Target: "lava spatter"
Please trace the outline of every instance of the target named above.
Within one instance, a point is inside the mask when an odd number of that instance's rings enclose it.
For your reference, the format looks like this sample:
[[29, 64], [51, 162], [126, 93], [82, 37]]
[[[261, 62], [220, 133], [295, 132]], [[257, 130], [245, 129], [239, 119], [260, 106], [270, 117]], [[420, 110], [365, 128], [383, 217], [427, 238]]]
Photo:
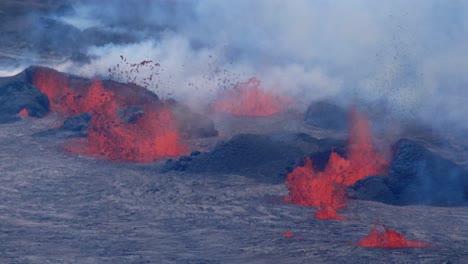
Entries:
[[227, 91], [211, 105], [216, 111], [241, 116], [270, 116], [285, 111], [291, 102], [291, 98], [284, 96], [277, 95], [271, 92], [266, 91], [261, 88], [260, 82], [257, 78], [252, 78], [247, 81], [239, 84], [232, 89]]
[[[83, 144], [69, 144], [68, 151], [119, 161], [149, 162], [168, 157], [176, 157], [188, 153], [188, 149], [182, 141], [177, 130], [174, 117], [168, 103], [157, 98], [154, 94], [150, 94], [142, 88], [132, 84], [126, 85], [109, 81], [105, 86], [104, 81], [91, 81], [84, 79], [76, 78], [72, 80], [65, 74], [45, 68], [38, 68], [34, 75], [33, 82], [41, 91], [49, 97], [52, 111], [69, 115], [90, 112], [92, 116], [88, 131], [88, 137]], [[119, 110], [136, 104], [144, 110], [144, 114], [134, 122], [127, 122], [121, 119], [118, 114]]]

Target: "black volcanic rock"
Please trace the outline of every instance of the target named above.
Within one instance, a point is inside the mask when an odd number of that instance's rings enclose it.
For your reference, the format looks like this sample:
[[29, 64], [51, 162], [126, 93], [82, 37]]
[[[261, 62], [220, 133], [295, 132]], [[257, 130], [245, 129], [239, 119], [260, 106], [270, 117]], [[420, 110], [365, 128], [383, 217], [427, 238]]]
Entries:
[[133, 105], [131, 106], [125, 107], [121, 109], [119, 109], [117, 115], [118, 113], [119, 118], [125, 122], [126, 123], [135, 123], [143, 116], [145, 112], [143, 108], [143, 107], [137, 105]]
[[305, 122], [310, 125], [326, 129], [340, 130], [346, 130], [348, 126], [348, 114], [346, 110], [336, 105], [326, 101], [320, 101], [318, 102], [314, 102], [310, 104], [305, 114], [304, 119]]
[[395, 155], [390, 167], [389, 175], [383, 178], [381, 176], [371, 177], [363, 180], [350, 187], [351, 192], [355, 198], [359, 199], [379, 201], [392, 204], [402, 205], [421, 204], [425, 205], [452, 206], [468, 204], [468, 172], [461, 167], [448, 160], [409, 140], [403, 139], [398, 142], [395, 146]]
[[43, 137], [52, 136], [58, 138], [86, 137], [89, 135], [87, 130], [91, 120], [92, 115], [89, 113], [84, 113], [78, 115], [72, 116], [66, 119], [63, 124], [58, 128], [39, 132], [33, 135], [39, 137]]
[[[243, 134], [237, 135], [226, 141], [218, 144], [211, 152], [205, 153], [195, 153], [190, 156], [182, 157], [177, 160], [171, 160], [166, 163], [164, 170], [185, 171], [195, 173], [208, 173], [231, 174], [247, 176], [262, 182], [277, 183], [284, 182], [286, 174], [299, 165], [310, 152], [323, 152], [327, 149], [334, 148], [333, 143], [341, 144], [341, 141], [323, 140], [319, 140], [302, 133], [294, 133], [296, 134], [272, 135], [265, 135]], [[298, 145], [305, 145], [308, 149], [301, 149]]]
[[170, 161], [166, 163], [165, 170], [172, 170], [185, 171], [195, 173], [209, 173], [234, 174], [250, 176], [262, 181], [278, 183], [284, 181], [284, 176], [279, 173], [284, 172], [288, 165], [293, 165], [305, 155], [299, 148], [272, 140], [269, 136], [248, 134], [243, 134], [235, 136], [226, 142], [222, 142], [216, 146], [214, 150], [210, 152], [188, 157], [182, 157], [176, 161]]
[[0, 123], [14, 121], [18, 119], [17, 115], [22, 109], [26, 109], [28, 111], [28, 115], [34, 117], [43, 117], [49, 110], [49, 101], [46, 95], [42, 94], [38, 88], [31, 84], [23, 81], [11, 78], [1, 78], [0, 85]]
[[87, 136], [87, 130], [91, 120], [92, 115], [89, 113], [85, 113], [70, 117], [64, 121], [63, 125], [60, 128], [60, 130], [67, 131], [75, 132], [78, 136]]
[[396, 198], [389, 186], [388, 179], [390, 179], [386, 176], [372, 176], [361, 180], [357, 182], [353, 185], [348, 188], [348, 194], [351, 198], [361, 200], [371, 200], [391, 204], [396, 204]]

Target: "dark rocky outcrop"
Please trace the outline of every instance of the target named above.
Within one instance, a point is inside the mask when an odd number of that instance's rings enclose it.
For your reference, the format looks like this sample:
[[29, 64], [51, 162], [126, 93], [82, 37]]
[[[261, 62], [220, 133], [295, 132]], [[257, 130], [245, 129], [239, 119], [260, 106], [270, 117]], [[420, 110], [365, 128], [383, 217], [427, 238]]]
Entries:
[[[203, 153], [196, 152], [189, 156], [184, 156], [177, 160], [169, 160], [164, 167], [165, 171], [173, 170], [178, 171], [185, 171], [193, 173], [206, 173], [229, 174], [241, 175], [253, 178], [261, 182], [280, 183], [284, 181], [286, 174], [294, 169], [297, 165], [301, 164], [308, 153], [323, 152], [343, 143], [341, 141], [325, 140], [320, 140], [303, 133], [266, 135], [243, 134], [237, 135], [226, 141], [218, 144], [211, 152]], [[306, 146], [308, 149], [301, 149], [298, 145]]]
[[29, 83], [11, 78], [1, 78], [0, 85], [0, 123], [10, 122], [18, 120], [18, 114], [21, 110], [26, 109], [29, 116], [34, 117], [43, 117], [49, 110], [49, 101], [46, 95], [40, 92], [38, 88]]
[[332, 103], [325, 101], [320, 101], [318, 102], [314, 102], [310, 104], [306, 112], [304, 117], [304, 121], [308, 124], [317, 127], [327, 129], [338, 130], [343, 131], [347, 129], [348, 125], [348, 112], [344, 109]]
[[118, 110], [118, 117], [126, 123], [135, 123], [143, 116], [145, 112], [143, 108], [143, 107], [137, 105], [133, 105], [131, 106], [125, 107]]
[[372, 200], [379, 201], [391, 204], [402, 205], [420, 204], [427, 205], [448, 206], [465, 205], [468, 201], [468, 172], [461, 167], [416, 143], [409, 140], [403, 139], [396, 143], [394, 147], [394, 158], [391, 164], [388, 176], [378, 176], [370, 177], [361, 181], [350, 187], [350, 194], [357, 199]]
[[87, 135], [87, 130], [90, 123], [92, 117], [90, 113], [84, 113], [74, 116], [70, 117], [64, 121], [63, 125], [59, 128], [59, 130], [72, 132], [74, 136], [79, 137], [86, 137]]
[[37, 137], [52, 136], [58, 138], [65, 138], [84, 137], [88, 137], [88, 127], [90, 123], [92, 115], [89, 113], [84, 113], [78, 115], [72, 116], [66, 119], [63, 124], [59, 128], [55, 129], [51, 129], [46, 131], [41, 131], [33, 135]]

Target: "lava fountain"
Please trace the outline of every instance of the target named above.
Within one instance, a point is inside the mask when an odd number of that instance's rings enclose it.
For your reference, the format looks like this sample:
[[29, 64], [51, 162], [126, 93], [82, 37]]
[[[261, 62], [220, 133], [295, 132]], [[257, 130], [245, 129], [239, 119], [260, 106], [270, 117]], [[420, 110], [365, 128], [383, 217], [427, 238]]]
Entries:
[[[74, 115], [88, 112], [93, 115], [88, 130], [88, 138], [70, 145], [67, 149], [72, 152], [110, 159], [117, 161], [150, 162], [166, 157], [177, 157], [187, 153], [188, 149], [181, 141], [171, 109], [165, 101], [159, 100], [156, 95], [143, 88], [133, 84], [124, 84], [108, 81], [93, 81], [74, 77], [46, 68], [39, 68], [34, 72], [33, 83], [49, 98], [52, 111], [67, 115]], [[119, 115], [122, 109], [134, 106], [139, 107], [141, 114], [130, 120], [124, 120]]]
[[315, 217], [319, 219], [327, 219], [344, 220], [343, 216], [338, 215], [336, 210], [345, 207], [347, 198], [346, 188], [359, 180], [371, 175], [381, 174], [385, 172], [388, 165], [388, 163], [384, 156], [376, 151], [372, 143], [372, 137], [368, 121], [356, 111], [352, 111], [350, 115], [350, 129], [348, 141], [348, 152], [347, 157], [342, 157], [335, 152], [331, 152], [328, 162], [323, 171], [316, 171], [313, 166], [313, 161], [309, 158], [305, 159], [305, 164], [296, 168], [288, 174], [286, 184], [290, 194], [284, 200], [299, 205], [317, 207], [320, 209], [315, 213]]
[[362, 247], [384, 248], [389, 249], [395, 249], [413, 247], [426, 247], [431, 246], [427, 243], [421, 242], [413, 240], [407, 240], [404, 235], [400, 233], [393, 229], [388, 229], [384, 227], [386, 231], [379, 232], [377, 225], [375, 225], [367, 236], [359, 240], [358, 245]]
[[244, 82], [239, 84], [232, 89], [228, 91], [212, 104], [213, 108], [217, 111], [240, 116], [270, 116], [285, 111], [291, 103], [291, 98], [274, 94], [274, 93], [265, 91], [261, 88], [259, 79], [252, 78]]

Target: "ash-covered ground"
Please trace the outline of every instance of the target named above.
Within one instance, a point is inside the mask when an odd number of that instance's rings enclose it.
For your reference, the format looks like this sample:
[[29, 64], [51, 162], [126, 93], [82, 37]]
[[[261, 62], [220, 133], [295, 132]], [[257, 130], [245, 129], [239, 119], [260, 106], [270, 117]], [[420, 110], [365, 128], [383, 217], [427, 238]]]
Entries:
[[[108, 162], [66, 153], [60, 140], [48, 137], [36, 137], [32, 135], [56, 125], [56, 117], [51, 115], [42, 119], [28, 119], [0, 126], [1, 191], [0, 196], [0, 263], [312, 263], [468, 263], [468, 207], [392, 206], [374, 202], [351, 201], [343, 214], [350, 219], [346, 221], [324, 221], [313, 218], [314, 209], [285, 203], [281, 200], [288, 193], [285, 184], [262, 183], [241, 175], [197, 174], [172, 172], [158, 173], [162, 164], [140, 165]], [[396, 229], [408, 238], [430, 243], [431, 247], [394, 250], [360, 248], [355, 243], [368, 233], [377, 220], [389, 227]], [[294, 237], [288, 238], [282, 235], [288, 231], [294, 232]], [[289, 128], [295, 122], [288, 118]], [[278, 122], [269, 121], [277, 126]]]

